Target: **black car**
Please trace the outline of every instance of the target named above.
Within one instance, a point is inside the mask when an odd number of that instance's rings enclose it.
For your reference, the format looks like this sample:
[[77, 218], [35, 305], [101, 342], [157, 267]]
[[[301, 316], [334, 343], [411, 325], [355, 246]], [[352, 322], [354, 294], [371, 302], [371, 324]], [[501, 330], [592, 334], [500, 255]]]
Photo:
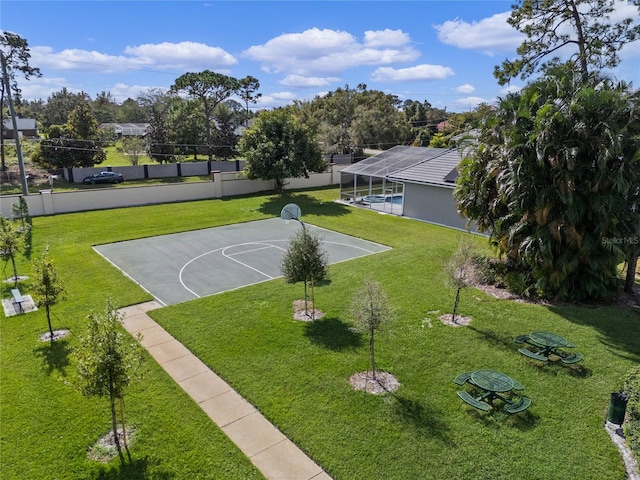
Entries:
[[116, 184], [124, 182], [124, 178], [122, 174], [114, 172], [103, 171], [84, 178], [83, 181], [84, 184], [94, 184], [109, 183]]

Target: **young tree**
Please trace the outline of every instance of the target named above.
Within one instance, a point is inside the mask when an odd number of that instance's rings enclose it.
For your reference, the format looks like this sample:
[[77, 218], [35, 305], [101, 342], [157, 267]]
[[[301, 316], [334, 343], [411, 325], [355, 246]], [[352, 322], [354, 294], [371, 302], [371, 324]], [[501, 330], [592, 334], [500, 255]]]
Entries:
[[18, 230], [13, 223], [3, 217], [0, 217], [0, 257], [7, 262], [11, 261], [13, 272], [14, 287], [17, 286], [18, 278], [19, 280], [15, 259], [16, 253], [20, 252], [24, 246], [24, 236]]
[[247, 178], [252, 179], [274, 180], [276, 192], [282, 192], [286, 178], [304, 177], [308, 178], [310, 172], [321, 172], [325, 170], [326, 164], [322, 157], [320, 149], [311, 132], [303, 125], [297, 122], [293, 116], [283, 110], [274, 110], [261, 112], [252, 126], [244, 134], [238, 145], [240, 153], [244, 155], [246, 159], [245, 171]]
[[475, 252], [472, 242], [467, 238], [461, 238], [457, 248], [445, 266], [445, 272], [448, 282], [456, 291], [452, 316], [452, 322], [457, 324], [457, 310], [460, 298], [460, 291], [471, 286], [475, 280], [474, 257]]
[[[534, 74], [539, 68], [546, 69], [561, 62], [556, 55], [567, 53], [568, 61], [578, 69], [584, 83], [592, 71], [597, 72], [604, 68], [615, 67], [619, 62], [619, 52], [624, 45], [637, 39], [640, 34], [640, 25], [630, 18], [615, 22], [611, 21], [611, 17], [618, 0], [518, 0], [508, 21], [515, 29], [525, 34], [526, 38], [516, 51], [520, 58], [513, 61], [505, 60], [502, 65], [495, 67], [494, 75], [502, 86], [518, 76], [524, 79]], [[553, 54], [551, 60], [543, 61]]]
[[375, 345], [375, 332], [385, 323], [391, 321], [394, 317], [394, 313], [389, 303], [386, 295], [380, 284], [367, 277], [363, 287], [357, 292], [353, 298], [351, 306], [351, 314], [355, 322], [358, 329], [369, 334], [369, 348], [373, 379], [376, 380]]
[[21, 228], [24, 230], [26, 227], [25, 223], [30, 225], [31, 221], [29, 213], [29, 208], [27, 203], [23, 196], [20, 196], [18, 202], [12, 205], [12, 213], [14, 217], [20, 219], [21, 224]]
[[124, 445], [128, 452], [124, 411], [124, 390], [137, 376], [143, 359], [141, 346], [124, 332], [121, 325], [123, 317], [113, 306], [111, 300], [107, 300], [105, 315], [93, 313], [88, 316], [89, 322], [86, 336], [81, 338], [80, 347], [75, 353], [77, 361], [81, 393], [90, 396], [108, 396], [110, 404], [114, 440], [120, 459], [124, 460], [118, 434], [118, 421], [116, 411], [116, 401], [119, 401], [120, 413], [120, 422], [122, 426]]
[[311, 283], [312, 295], [312, 311], [314, 312], [313, 319], [315, 319], [315, 286], [316, 282], [324, 280], [327, 275], [328, 256], [321, 246], [321, 240], [318, 235], [308, 231], [306, 227], [304, 227], [294, 234], [290, 240], [288, 248], [282, 259], [281, 266], [282, 273], [288, 283], [294, 284], [301, 281], [304, 283], [305, 314], [308, 316], [307, 296], [307, 283]]
[[54, 338], [54, 334], [50, 317], [50, 311], [51, 307], [56, 305], [63, 297], [65, 290], [64, 286], [60, 279], [51, 259], [50, 258], [48, 252], [49, 247], [47, 245], [42, 255], [39, 259], [35, 259], [32, 263], [35, 274], [35, 281], [32, 287], [35, 302], [38, 308], [45, 307], [50, 336], [50, 340], [53, 344]]
[[213, 161], [213, 131], [215, 127], [214, 117], [214, 113], [216, 106], [233, 95], [240, 88], [240, 84], [238, 80], [232, 77], [206, 70], [198, 73], [187, 73], [179, 77], [171, 87], [171, 91], [178, 93], [181, 92], [186, 92], [188, 96], [199, 101], [203, 107], [205, 132], [209, 160]]
[[131, 136], [122, 138], [122, 146], [123, 152], [127, 155], [129, 160], [132, 165], [138, 165], [140, 157], [145, 151], [145, 142], [143, 138], [136, 136]]

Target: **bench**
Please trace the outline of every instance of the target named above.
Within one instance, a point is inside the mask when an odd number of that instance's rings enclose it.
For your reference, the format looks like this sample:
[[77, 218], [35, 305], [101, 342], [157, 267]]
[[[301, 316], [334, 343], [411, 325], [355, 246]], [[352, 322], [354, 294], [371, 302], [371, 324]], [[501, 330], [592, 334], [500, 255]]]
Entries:
[[517, 351], [524, 355], [530, 358], [541, 361], [545, 362], [549, 361], [547, 357], [536, 353], [529, 350], [525, 348], [521, 348]]
[[583, 356], [582, 355], [578, 353], [574, 353], [563, 357], [561, 359], [562, 362], [566, 364], [571, 364], [576, 363], [582, 360]]
[[480, 410], [485, 411], [489, 411], [491, 407], [488, 404], [473, 397], [466, 391], [458, 391], [457, 394], [463, 401], [472, 406]]
[[513, 414], [521, 412], [525, 410], [529, 407], [531, 403], [531, 399], [524, 397], [520, 397], [518, 401], [510, 404], [506, 405], [504, 409], [507, 413]]
[[521, 335], [517, 336], [512, 340], [516, 343], [520, 344], [525, 343], [529, 341], [529, 335]]
[[471, 377], [471, 372], [464, 372], [455, 377], [453, 381], [458, 385], [462, 385], [468, 381]]
[[24, 313], [24, 312], [22, 304], [24, 300], [23, 299], [21, 292], [16, 288], [10, 290], [13, 298], [14, 309], [17, 305], [17, 312], [19, 309], [19, 313]]

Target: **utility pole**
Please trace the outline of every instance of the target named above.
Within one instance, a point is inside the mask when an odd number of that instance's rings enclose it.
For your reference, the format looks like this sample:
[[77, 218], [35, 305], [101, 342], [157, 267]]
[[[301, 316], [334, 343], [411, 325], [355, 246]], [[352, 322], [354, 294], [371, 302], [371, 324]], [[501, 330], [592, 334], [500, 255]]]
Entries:
[[7, 71], [6, 60], [4, 54], [0, 50], [0, 62], [2, 67], [3, 79], [7, 95], [7, 101], [12, 121], [17, 154], [20, 173], [22, 189], [22, 194], [25, 196], [29, 195], [24, 163], [20, 144], [19, 133], [17, 126], [17, 122], [12, 98], [9, 77]]

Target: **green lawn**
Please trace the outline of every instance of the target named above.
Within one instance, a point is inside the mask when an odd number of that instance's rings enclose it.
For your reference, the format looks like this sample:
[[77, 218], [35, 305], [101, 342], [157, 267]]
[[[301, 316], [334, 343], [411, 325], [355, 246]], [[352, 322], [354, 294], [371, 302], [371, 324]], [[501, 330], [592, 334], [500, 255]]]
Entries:
[[[456, 246], [459, 232], [419, 222], [335, 204], [335, 188], [285, 196], [258, 196], [35, 218], [32, 255], [39, 254], [46, 243], [70, 292], [66, 301], [55, 309], [54, 328], [71, 328], [72, 336], [52, 348], [37, 341], [37, 334], [47, 329], [43, 311], [1, 321], [0, 478], [208, 478], [233, 479], [260, 478], [247, 461], [150, 359], [146, 379], [127, 396], [128, 418], [139, 429], [133, 451], [134, 464], [122, 470], [117, 460], [103, 466], [86, 460], [84, 451], [110, 427], [107, 400], [85, 398], [73, 390], [74, 365], [71, 353], [83, 331], [84, 318], [91, 310], [103, 308], [108, 294], [121, 306], [148, 300], [149, 296], [101, 259], [90, 245], [277, 216], [282, 205], [294, 201], [300, 205], [306, 222], [388, 245], [392, 251], [330, 266], [330, 282], [315, 289], [317, 307], [327, 315], [313, 323], [293, 321], [292, 301], [302, 297], [303, 287], [277, 280], [153, 311], [151, 315], [261, 411], [337, 480], [440, 478], [542, 478], [625, 479], [621, 457], [603, 428], [610, 393], [619, 389], [628, 371], [640, 360], [640, 325], [638, 314], [625, 307], [544, 306], [494, 299], [475, 289], [463, 292], [459, 313], [474, 318], [470, 326], [454, 328], [443, 325], [436, 317], [451, 310], [454, 294], [444, 285], [443, 265]], [[393, 395], [377, 396], [351, 390], [349, 375], [368, 369], [368, 339], [352, 332], [347, 312], [351, 297], [367, 274], [382, 283], [398, 313], [395, 321], [385, 327], [375, 339], [378, 368], [393, 373], [402, 385]], [[524, 384], [533, 404], [526, 412], [513, 416], [497, 411], [482, 415], [459, 401], [452, 379], [460, 372], [489, 367], [509, 374]], [[586, 359], [577, 366], [538, 365], [518, 354], [512, 337], [535, 330], [552, 330], [569, 338]], [[19, 271], [29, 269], [25, 259], [20, 258]], [[5, 285], [2, 298], [7, 298], [10, 285]], [[28, 294], [28, 280], [20, 288]]]

